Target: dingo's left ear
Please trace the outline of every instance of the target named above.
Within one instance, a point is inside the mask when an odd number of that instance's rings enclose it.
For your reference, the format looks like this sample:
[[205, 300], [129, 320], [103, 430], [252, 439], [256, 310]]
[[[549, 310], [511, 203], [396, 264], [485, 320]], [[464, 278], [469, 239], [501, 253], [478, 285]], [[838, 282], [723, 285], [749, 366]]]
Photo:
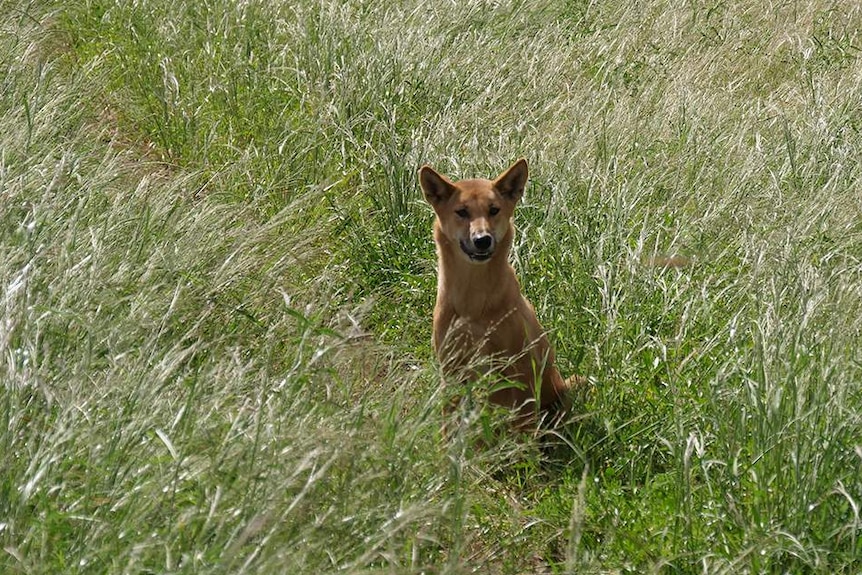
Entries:
[[523, 194], [528, 177], [528, 168], [526, 160], [521, 158], [510, 167], [493, 182], [494, 187], [500, 194], [514, 202], [517, 202]]
[[428, 165], [423, 165], [419, 171], [419, 176], [420, 184], [426, 199], [431, 205], [435, 207], [439, 204], [449, 199], [455, 190], [454, 185], [444, 176], [440, 174]]

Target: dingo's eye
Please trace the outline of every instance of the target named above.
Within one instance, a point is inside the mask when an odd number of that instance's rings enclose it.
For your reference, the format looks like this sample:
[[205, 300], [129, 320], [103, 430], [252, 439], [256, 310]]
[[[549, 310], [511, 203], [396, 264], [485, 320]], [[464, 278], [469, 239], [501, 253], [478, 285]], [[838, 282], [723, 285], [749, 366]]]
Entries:
[[493, 216], [499, 213], [499, 208], [495, 206], [491, 206], [493, 207], [490, 207], [489, 212], [490, 215]]
[[460, 209], [456, 211], [456, 213], [459, 217], [465, 219], [469, 218], [469, 213], [467, 209], [463, 208]]

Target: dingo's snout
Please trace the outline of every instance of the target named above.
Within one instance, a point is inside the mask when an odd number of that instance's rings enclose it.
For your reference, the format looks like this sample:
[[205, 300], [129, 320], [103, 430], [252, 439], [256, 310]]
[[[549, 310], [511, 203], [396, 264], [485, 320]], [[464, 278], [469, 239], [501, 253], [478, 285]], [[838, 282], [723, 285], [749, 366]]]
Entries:
[[477, 250], [483, 252], [487, 252], [492, 250], [494, 246], [494, 241], [493, 237], [489, 234], [482, 234], [476, 235], [472, 238], [473, 243]]
[[489, 233], [483, 232], [484, 233], [471, 234], [469, 240], [461, 242], [461, 249], [467, 255], [471, 261], [478, 262], [484, 262], [491, 258], [494, 252], [496, 246], [496, 242], [493, 236]]

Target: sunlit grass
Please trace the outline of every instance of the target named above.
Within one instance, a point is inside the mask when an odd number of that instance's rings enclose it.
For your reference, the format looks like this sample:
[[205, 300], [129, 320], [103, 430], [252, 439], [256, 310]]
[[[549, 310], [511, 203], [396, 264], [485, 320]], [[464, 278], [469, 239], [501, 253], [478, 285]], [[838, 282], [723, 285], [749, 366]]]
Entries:
[[[12, 573], [201, 572], [306, 573], [853, 572], [859, 569], [862, 450], [859, 343], [862, 329], [862, 229], [860, 221], [860, 8], [852, 3], [630, 5], [624, 2], [362, 3], [93, 1], [78, 3], [1, 3], [0, 282], [0, 571]], [[552, 437], [488, 436], [500, 423], [486, 414], [467, 414], [456, 436], [440, 438], [442, 394], [430, 345], [430, 318], [436, 283], [430, 212], [417, 190], [415, 170], [426, 161], [454, 177], [491, 176], [522, 155], [530, 161], [531, 182], [519, 211], [513, 260], [526, 291], [556, 345], [562, 371], [590, 377], [575, 417]], [[690, 264], [666, 269], [653, 263], [675, 253]]]

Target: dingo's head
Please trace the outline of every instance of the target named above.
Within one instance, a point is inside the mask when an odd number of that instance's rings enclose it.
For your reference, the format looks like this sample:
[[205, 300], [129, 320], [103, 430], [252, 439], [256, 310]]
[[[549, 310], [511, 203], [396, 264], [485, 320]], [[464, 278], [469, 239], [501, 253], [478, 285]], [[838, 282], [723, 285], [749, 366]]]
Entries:
[[458, 242], [462, 256], [475, 263], [487, 262], [494, 254], [499, 244], [511, 229], [511, 220], [515, 206], [522, 195], [528, 178], [527, 161], [520, 159], [494, 180], [472, 179], [453, 182], [426, 165], [419, 170], [419, 178], [425, 197], [436, 212], [439, 231], [453, 243]]

